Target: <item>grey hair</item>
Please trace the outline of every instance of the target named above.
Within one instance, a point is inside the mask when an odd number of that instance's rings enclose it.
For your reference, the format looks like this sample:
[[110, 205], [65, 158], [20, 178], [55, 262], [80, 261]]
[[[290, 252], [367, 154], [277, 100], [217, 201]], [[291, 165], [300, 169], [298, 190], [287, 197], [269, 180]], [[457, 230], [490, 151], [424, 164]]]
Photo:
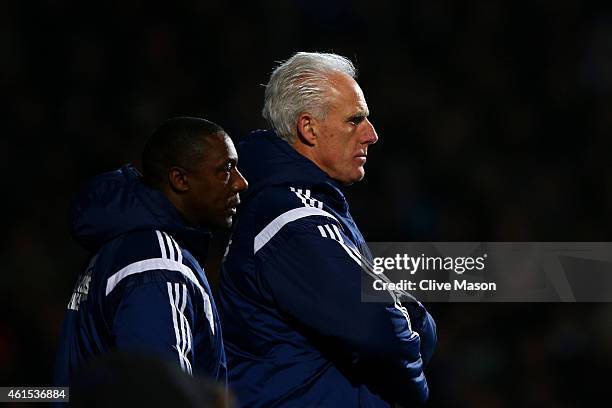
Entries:
[[291, 144], [297, 139], [297, 120], [300, 114], [309, 112], [319, 119], [323, 119], [327, 112], [327, 98], [330, 85], [328, 75], [335, 72], [345, 73], [352, 78], [356, 77], [356, 68], [350, 60], [334, 53], [298, 52], [286, 61], [281, 63], [273, 72], [266, 86], [264, 104], [262, 114], [276, 132], [279, 137]]

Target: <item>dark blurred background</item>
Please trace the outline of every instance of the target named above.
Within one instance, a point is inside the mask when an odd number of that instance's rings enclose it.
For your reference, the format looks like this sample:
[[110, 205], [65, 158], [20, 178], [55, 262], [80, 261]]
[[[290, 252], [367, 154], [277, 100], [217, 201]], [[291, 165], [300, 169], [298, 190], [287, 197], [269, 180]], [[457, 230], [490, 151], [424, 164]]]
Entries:
[[[138, 160], [143, 141], [162, 120], [175, 115], [199, 115], [219, 123], [235, 138], [265, 124], [260, 116], [264, 84], [276, 62], [298, 51], [333, 51], [349, 57], [359, 66], [359, 79], [381, 140], [372, 148], [365, 181], [347, 190], [353, 214], [368, 241], [612, 241], [612, 166], [609, 158], [612, 144], [612, 7], [577, 0], [387, 1], [178, 1], [162, 4], [141, 0], [93, 2], [49, 0], [37, 2], [9, 1], [0, 2], [0, 93], [4, 101], [0, 158], [3, 175], [4, 239], [0, 248], [2, 280], [0, 287], [0, 385], [50, 385], [58, 329], [75, 280], [88, 254], [71, 240], [65, 219], [69, 200], [83, 182], [96, 174]], [[606, 389], [612, 364], [612, 304], [437, 304], [428, 305], [439, 324], [439, 348], [428, 371], [432, 407], [549, 407], [611, 406]], [[225, 236], [217, 236], [207, 272], [214, 283]]]

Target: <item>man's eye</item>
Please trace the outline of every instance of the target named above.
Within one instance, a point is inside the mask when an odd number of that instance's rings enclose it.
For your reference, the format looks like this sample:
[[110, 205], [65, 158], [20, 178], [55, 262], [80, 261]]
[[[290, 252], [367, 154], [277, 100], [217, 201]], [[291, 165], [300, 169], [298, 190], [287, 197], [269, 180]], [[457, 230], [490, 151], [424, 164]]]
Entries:
[[365, 118], [364, 116], [358, 116], [350, 119], [349, 122], [356, 126], [360, 124]]

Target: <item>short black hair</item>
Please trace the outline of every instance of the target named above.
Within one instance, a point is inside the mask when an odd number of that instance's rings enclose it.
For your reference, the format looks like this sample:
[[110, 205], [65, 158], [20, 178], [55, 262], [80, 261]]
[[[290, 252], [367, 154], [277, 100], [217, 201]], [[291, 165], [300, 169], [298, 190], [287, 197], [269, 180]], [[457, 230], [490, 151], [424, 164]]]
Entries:
[[176, 166], [191, 169], [196, 163], [202, 159], [205, 153], [205, 141], [209, 136], [221, 133], [225, 133], [222, 127], [205, 119], [194, 117], [174, 117], [166, 121], [156, 129], [146, 142], [142, 156], [142, 167], [145, 183], [153, 187], [159, 188], [165, 181], [171, 167]]

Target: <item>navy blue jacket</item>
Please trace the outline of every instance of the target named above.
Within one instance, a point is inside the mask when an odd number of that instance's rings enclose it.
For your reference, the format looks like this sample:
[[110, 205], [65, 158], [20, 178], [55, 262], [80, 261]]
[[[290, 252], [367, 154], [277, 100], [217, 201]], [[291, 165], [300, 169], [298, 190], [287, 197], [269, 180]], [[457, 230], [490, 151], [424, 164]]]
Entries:
[[435, 322], [421, 304], [416, 302], [403, 306], [389, 298], [390, 304], [361, 302], [362, 265], [371, 262], [371, 255], [351, 215], [340, 185], [272, 132], [260, 131], [251, 134], [238, 145], [240, 168], [251, 186], [242, 197], [242, 204], [223, 264], [219, 296], [228, 361], [230, 385], [244, 406], [387, 406], [395, 402], [408, 405], [428, 399], [428, 388], [423, 368], [431, 356], [436, 342]]
[[87, 267], [79, 277], [66, 311], [57, 357], [55, 379], [56, 385], [69, 386], [72, 371], [92, 356], [115, 350], [149, 353], [177, 363], [186, 373], [204, 373], [226, 383], [226, 363], [219, 318], [207, 279], [201, 266], [207, 251], [210, 234], [206, 231], [187, 227], [176, 209], [161, 192], [147, 187], [142, 183], [140, 174], [130, 165], [119, 170], [99, 175], [78, 195], [73, 205], [70, 218], [73, 236], [93, 255]]

